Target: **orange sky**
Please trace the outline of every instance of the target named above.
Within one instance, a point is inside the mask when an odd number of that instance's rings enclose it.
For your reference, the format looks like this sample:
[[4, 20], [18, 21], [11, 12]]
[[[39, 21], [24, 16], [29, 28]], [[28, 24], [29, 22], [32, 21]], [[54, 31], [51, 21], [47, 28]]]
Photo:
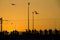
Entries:
[[[39, 30], [42, 29], [42, 30], [47, 29], [56, 29], [54, 28], [60, 29], [60, 0], [29, 0], [30, 2], [30, 29], [32, 29], [32, 12], [36, 10], [39, 14], [38, 15], [34, 14], [35, 16], [35, 23], [34, 26], [35, 24], [35, 29]], [[26, 0], [0, 0], [0, 17], [3, 17], [4, 20], [10, 20], [8, 21], [3, 21], [3, 30], [7, 30], [10, 31], [14, 30], [23, 31], [27, 29], [27, 21], [28, 23], [27, 18], [27, 14], [28, 14], [27, 10], [28, 4], [27, 6], [28, 1]], [[11, 5], [11, 3], [14, 3], [16, 5]]]

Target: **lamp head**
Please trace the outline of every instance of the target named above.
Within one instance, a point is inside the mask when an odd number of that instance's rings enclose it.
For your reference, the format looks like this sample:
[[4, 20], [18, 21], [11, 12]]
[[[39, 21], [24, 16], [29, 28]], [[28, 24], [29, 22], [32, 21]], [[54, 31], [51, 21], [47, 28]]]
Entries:
[[36, 10], [35, 12], [34, 10], [35, 14], [39, 14]]

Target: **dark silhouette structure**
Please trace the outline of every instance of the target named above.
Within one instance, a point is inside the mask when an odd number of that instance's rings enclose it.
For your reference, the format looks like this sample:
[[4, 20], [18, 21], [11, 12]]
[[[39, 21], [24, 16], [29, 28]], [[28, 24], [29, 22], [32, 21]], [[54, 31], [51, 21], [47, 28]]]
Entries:
[[36, 12], [38, 11], [34, 11], [33, 13], [32, 11], [32, 17], [33, 23], [32, 21], [33, 27], [32, 25], [33, 29], [34, 30], [35, 30], [34, 25], [34, 14], [40, 14]]
[[0, 40], [60, 40], [60, 31], [56, 29], [54, 30], [48, 29], [50, 30], [43, 30], [45, 31], [39, 30], [41, 31], [34, 30], [30, 31], [32, 30], [27, 31], [26, 29], [26, 32], [22, 32], [22, 33], [15, 30], [15, 31], [10, 32], [10, 33], [6, 31], [0, 32]]
[[3, 24], [3, 21], [9, 21], [7, 20], [3, 20], [3, 17], [1, 17], [0, 20], [0, 31], [2, 32], [3, 27], [2, 29], [3, 25], [2, 27]]
[[1, 27], [0, 25], [1, 29], [1, 33], [2, 31], [2, 18], [1, 16], [0, 21]]
[[30, 17], [29, 12], [30, 2], [28, 2], [28, 32], [29, 30], [29, 15]]

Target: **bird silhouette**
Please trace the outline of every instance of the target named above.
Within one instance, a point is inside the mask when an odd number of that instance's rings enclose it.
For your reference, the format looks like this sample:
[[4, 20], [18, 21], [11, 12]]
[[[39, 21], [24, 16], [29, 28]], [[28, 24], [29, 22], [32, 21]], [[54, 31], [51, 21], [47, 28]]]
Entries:
[[13, 3], [11, 3], [11, 5], [16, 5]]

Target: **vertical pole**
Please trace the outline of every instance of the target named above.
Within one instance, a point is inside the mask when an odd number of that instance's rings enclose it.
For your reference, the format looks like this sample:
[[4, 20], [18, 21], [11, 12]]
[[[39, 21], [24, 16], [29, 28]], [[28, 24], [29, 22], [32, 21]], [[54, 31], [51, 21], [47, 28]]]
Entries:
[[56, 18], [55, 20], [55, 29], [57, 29]]
[[32, 16], [33, 20], [32, 18], [33, 22], [33, 31], [34, 29], [34, 12], [32, 12]]
[[1, 19], [1, 33], [2, 31], [2, 17]]
[[28, 2], [28, 32], [29, 30], [29, 8], [30, 2]]

